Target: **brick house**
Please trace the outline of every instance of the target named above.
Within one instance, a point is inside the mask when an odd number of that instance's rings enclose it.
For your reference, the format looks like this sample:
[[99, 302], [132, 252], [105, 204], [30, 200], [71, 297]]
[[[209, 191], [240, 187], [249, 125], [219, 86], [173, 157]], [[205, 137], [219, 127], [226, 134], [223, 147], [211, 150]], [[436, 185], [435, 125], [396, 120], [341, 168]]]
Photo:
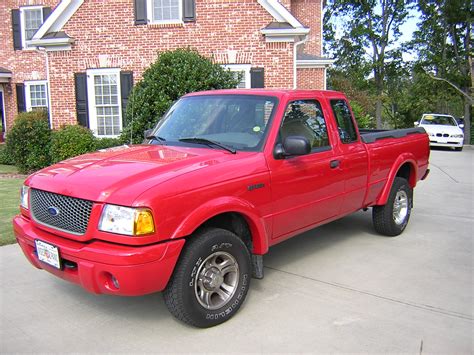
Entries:
[[296, 88], [325, 89], [326, 68], [332, 61], [322, 57], [322, 13], [324, 0], [59, 0], [2, 0], [0, 6], [0, 19], [2, 26], [0, 48], [0, 101], [3, 130], [8, 130], [18, 112], [42, 107], [48, 109], [51, 127], [57, 128], [64, 124], [81, 124], [92, 129], [98, 137], [117, 136], [122, 128], [122, 118], [132, 84], [140, 79], [143, 72], [157, 57], [157, 52], [182, 47], [191, 47], [229, 69], [245, 73], [239, 87]]

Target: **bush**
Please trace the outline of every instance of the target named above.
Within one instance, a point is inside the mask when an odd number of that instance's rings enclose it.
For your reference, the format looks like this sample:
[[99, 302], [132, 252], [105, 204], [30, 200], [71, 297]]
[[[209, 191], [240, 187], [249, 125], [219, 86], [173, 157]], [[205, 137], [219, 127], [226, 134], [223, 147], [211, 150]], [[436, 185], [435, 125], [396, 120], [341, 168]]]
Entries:
[[54, 163], [76, 156], [90, 152], [95, 150], [95, 138], [92, 132], [87, 128], [77, 125], [67, 125], [62, 127], [57, 131], [53, 131], [50, 150], [51, 158], [51, 162]]
[[105, 149], [108, 148], [122, 145], [123, 143], [121, 139], [119, 138], [97, 138], [95, 141], [95, 150]]
[[15, 163], [11, 155], [9, 153], [8, 155], [6, 144], [0, 144], [0, 164], [3, 165], [14, 165]]
[[26, 173], [37, 170], [49, 165], [51, 161], [49, 152], [51, 137], [51, 131], [49, 127], [47, 112], [40, 110], [36, 111], [20, 113], [15, 120], [14, 125], [8, 133], [6, 139], [6, 153], [12, 158], [20, 173]]
[[235, 88], [239, 80], [233, 73], [212, 62], [208, 59], [202, 56], [196, 51], [188, 49], [178, 49], [173, 51], [167, 51], [160, 54], [156, 62], [151, 65], [143, 74], [143, 78], [133, 89], [130, 95], [126, 113], [125, 128], [122, 133], [122, 141], [130, 142], [131, 132], [133, 130], [133, 143], [142, 143], [144, 131], [155, 126], [161, 117], [168, 109], [174, 101], [186, 93], [205, 90]]

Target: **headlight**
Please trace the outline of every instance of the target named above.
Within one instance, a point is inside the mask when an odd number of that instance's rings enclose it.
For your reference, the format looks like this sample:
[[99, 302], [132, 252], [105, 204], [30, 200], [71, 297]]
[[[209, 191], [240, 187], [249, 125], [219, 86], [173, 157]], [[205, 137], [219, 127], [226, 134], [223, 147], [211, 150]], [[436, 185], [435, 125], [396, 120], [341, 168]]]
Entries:
[[451, 136], [451, 137], [456, 138], [462, 138], [465, 136], [462, 134], [454, 134], [452, 135]]
[[431, 136], [435, 136], [435, 133], [428, 133], [430, 137]]
[[20, 204], [22, 208], [28, 209], [29, 207], [29, 187], [24, 185], [21, 187], [20, 196]]
[[155, 232], [153, 217], [151, 211], [145, 208], [132, 208], [106, 204], [103, 209], [99, 224], [99, 230], [113, 233], [133, 236], [149, 234]]

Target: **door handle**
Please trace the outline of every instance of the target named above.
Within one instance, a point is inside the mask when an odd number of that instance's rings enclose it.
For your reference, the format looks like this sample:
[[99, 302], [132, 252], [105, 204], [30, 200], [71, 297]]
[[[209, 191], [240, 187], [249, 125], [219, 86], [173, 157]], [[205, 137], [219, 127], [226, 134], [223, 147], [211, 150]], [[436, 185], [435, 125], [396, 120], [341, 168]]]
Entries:
[[335, 168], [339, 167], [340, 163], [340, 161], [338, 160], [334, 160], [330, 161], [330, 167], [331, 169], [335, 169]]

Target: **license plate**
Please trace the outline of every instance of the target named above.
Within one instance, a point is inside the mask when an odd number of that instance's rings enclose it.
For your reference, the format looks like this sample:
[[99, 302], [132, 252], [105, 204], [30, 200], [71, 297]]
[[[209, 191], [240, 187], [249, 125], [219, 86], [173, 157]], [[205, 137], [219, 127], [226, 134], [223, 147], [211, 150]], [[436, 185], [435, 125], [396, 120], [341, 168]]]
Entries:
[[52, 266], [58, 269], [61, 269], [61, 266], [59, 254], [59, 249], [55, 246], [45, 242], [39, 240], [35, 240], [37, 255], [39, 260]]

